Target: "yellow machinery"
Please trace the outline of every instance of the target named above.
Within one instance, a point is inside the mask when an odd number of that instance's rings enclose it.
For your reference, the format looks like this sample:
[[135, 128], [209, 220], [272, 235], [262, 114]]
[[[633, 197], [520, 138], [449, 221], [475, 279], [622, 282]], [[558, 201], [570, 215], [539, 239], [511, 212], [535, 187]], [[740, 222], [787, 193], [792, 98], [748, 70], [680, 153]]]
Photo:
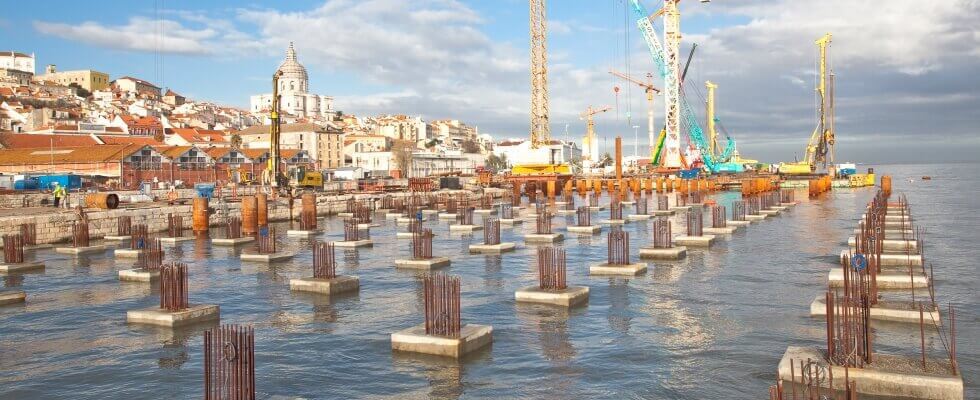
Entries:
[[280, 137], [281, 129], [279, 116], [281, 104], [279, 93], [279, 79], [283, 71], [277, 70], [272, 79], [273, 86], [272, 103], [270, 114], [270, 156], [267, 162], [267, 167], [263, 173], [263, 184], [268, 184], [275, 189], [288, 183], [287, 179], [281, 172], [280, 166], [281, 160]]
[[296, 166], [291, 169], [291, 178], [289, 183], [292, 187], [313, 188], [322, 189], [324, 180], [323, 177], [323, 173], [319, 171], [311, 171], [302, 166]]
[[779, 173], [786, 175], [808, 175], [827, 172], [828, 165], [832, 165], [834, 161], [834, 151], [833, 147], [835, 142], [834, 130], [833, 73], [829, 73], [829, 93], [828, 95], [828, 85], [827, 49], [832, 40], [829, 33], [815, 41], [820, 53], [819, 80], [816, 90], [819, 98], [819, 117], [818, 124], [808, 142], [803, 160], [795, 162], [779, 164]]

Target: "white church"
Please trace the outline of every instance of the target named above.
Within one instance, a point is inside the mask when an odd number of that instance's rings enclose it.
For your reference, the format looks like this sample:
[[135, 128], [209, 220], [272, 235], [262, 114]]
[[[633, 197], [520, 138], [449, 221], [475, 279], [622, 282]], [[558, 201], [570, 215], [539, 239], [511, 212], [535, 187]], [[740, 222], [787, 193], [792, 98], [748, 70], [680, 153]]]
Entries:
[[[285, 59], [277, 70], [282, 72], [279, 81], [279, 92], [281, 100], [281, 111], [285, 114], [284, 117], [292, 116], [298, 118], [321, 119], [328, 121], [332, 121], [336, 115], [333, 105], [333, 98], [329, 96], [318, 95], [309, 93], [309, 83], [308, 74], [305, 67], [297, 61], [296, 53], [292, 42], [290, 42]], [[251, 113], [266, 113], [270, 111], [272, 106], [272, 93], [250, 96]]]

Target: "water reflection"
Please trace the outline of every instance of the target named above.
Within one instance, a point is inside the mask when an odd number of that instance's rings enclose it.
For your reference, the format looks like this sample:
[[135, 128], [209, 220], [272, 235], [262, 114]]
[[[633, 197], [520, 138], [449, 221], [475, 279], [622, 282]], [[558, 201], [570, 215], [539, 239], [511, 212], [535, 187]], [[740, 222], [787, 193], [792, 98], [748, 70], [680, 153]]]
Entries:
[[24, 276], [19, 274], [14, 275], [3, 275], [4, 287], [10, 288], [23, 286], [22, 285], [24, 281]]
[[630, 302], [630, 295], [629, 279], [621, 278], [609, 278], [608, 296], [610, 304], [607, 316], [607, 320], [611, 329], [623, 334], [628, 334], [631, 326], [632, 317], [628, 309]]

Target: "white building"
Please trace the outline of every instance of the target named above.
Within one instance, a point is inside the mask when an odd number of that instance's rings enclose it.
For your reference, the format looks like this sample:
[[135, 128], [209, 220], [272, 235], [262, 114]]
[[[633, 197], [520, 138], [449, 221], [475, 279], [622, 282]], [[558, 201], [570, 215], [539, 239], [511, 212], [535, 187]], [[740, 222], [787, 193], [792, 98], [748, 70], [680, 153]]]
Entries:
[[462, 173], [463, 174], [474, 174], [477, 168], [485, 165], [485, 159], [481, 154], [465, 153], [458, 151], [425, 152], [419, 151], [413, 153], [411, 161], [411, 166], [408, 177], [426, 177], [444, 174]]
[[493, 149], [493, 153], [499, 157], [506, 157], [507, 162], [511, 165], [516, 163], [527, 164], [570, 163], [581, 159], [582, 154], [581, 149], [577, 146], [575, 142], [568, 142], [556, 140], [552, 140], [550, 144], [542, 146], [536, 149], [531, 149], [531, 141], [524, 139], [508, 139], [497, 144]]
[[12, 69], [35, 74], [35, 58], [33, 53], [30, 55], [12, 51], [0, 52], [0, 68]]
[[[296, 53], [292, 43], [289, 44], [284, 62], [279, 66], [278, 71], [282, 73], [278, 82], [281, 101], [280, 107], [283, 113], [303, 118], [321, 118], [331, 122], [337, 113], [333, 110], [333, 98], [329, 96], [318, 95], [309, 93], [309, 84], [308, 73], [304, 66], [297, 61]], [[250, 109], [252, 113], [267, 113], [272, 109], [272, 93], [265, 94], [253, 95], [250, 99]]]

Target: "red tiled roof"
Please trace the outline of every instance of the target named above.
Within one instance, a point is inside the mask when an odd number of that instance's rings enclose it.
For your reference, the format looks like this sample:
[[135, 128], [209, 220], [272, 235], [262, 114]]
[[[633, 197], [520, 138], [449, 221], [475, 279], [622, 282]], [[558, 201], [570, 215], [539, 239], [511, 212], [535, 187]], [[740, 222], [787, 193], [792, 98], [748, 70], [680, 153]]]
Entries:
[[103, 135], [99, 135], [98, 138], [106, 144], [135, 144], [155, 146], [163, 145], [164, 143], [156, 140], [153, 136], [125, 136]]
[[228, 141], [224, 132], [213, 130], [205, 130], [190, 128], [174, 128], [169, 130], [171, 134], [174, 134], [191, 143], [223, 143]]
[[86, 135], [77, 135], [67, 134], [63, 135], [55, 134], [7, 134], [5, 140], [5, 145], [9, 148], [13, 149], [55, 147], [72, 147], [93, 146], [98, 145], [98, 142], [90, 136]]

